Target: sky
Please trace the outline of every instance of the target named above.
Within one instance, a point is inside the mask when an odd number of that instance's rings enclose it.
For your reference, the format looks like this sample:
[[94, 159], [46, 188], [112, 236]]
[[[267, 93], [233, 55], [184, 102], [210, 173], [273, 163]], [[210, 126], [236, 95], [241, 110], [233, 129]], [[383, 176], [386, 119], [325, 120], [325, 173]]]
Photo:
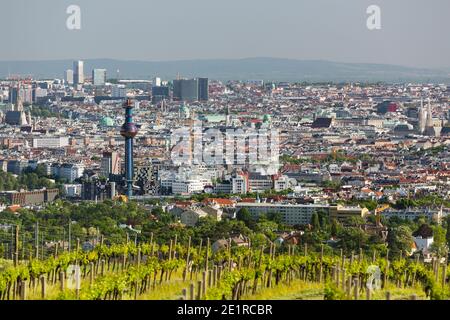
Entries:
[[[363, 63], [378, 63], [430, 68], [450, 68], [450, 18], [450, 0], [219, 0], [54, 0], [0, 0], [0, 35], [0, 60], [36, 60], [109, 58], [113, 59], [158, 61], [175, 60], [269, 57]], [[378, 5], [381, 10], [381, 30], [369, 30], [365, 24], [369, 15], [365, 12], [369, 5]], [[65, 26], [69, 15], [66, 11], [69, 5], [78, 5], [81, 10], [81, 30], [70, 30]]]

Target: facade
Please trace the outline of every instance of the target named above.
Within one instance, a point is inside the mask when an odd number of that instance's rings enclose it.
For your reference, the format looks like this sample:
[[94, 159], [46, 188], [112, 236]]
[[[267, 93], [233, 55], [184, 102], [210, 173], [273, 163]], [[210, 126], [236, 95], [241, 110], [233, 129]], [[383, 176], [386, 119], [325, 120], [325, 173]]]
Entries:
[[65, 195], [68, 197], [73, 198], [80, 197], [81, 195], [82, 185], [80, 184], [65, 184], [64, 187]]
[[312, 215], [315, 212], [321, 211], [330, 212], [330, 205], [310, 205], [288, 204], [257, 203], [237, 203], [236, 208], [240, 209], [244, 208], [248, 209], [250, 213], [254, 218], [258, 218], [261, 214], [276, 213], [280, 213], [282, 218], [283, 223], [290, 225], [305, 225], [310, 223]]
[[153, 86], [152, 89], [152, 103], [155, 104], [165, 99], [168, 100], [169, 100], [170, 96], [169, 87], [165, 86]]
[[418, 237], [414, 237], [414, 241], [418, 250], [420, 251], [427, 252], [430, 248], [434, 240], [434, 237], [422, 238], [422, 236], [416, 236]]
[[232, 193], [235, 194], [247, 194], [249, 190], [248, 189], [248, 181], [247, 176], [239, 175], [231, 179], [232, 189]]
[[32, 140], [32, 144], [33, 148], [46, 148], [53, 149], [62, 148], [68, 146], [69, 146], [69, 137], [47, 137], [45, 138], [35, 138]]
[[103, 155], [101, 162], [101, 173], [104, 177], [108, 178], [110, 174], [112, 174], [117, 175], [121, 173], [121, 163], [118, 152], [104, 152]]
[[182, 224], [192, 227], [195, 226], [198, 221], [200, 217], [206, 217], [208, 213], [201, 211], [186, 210], [182, 212], [181, 215], [180, 219]]
[[23, 160], [11, 160], [7, 162], [7, 172], [14, 174], [19, 175], [23, 172], [22, 171], [29, 167], [29, 161]]
[[158, 180], [158, 166], [151, 164], [147, 164], [139, 163], [134, 166], [134, 175], [136, 184], [140, 189], [140, 195], [155, 195], [159, 194], [160, 190]]
[[173, 99], [176, 101], [187, 101], [189, 102], [194, 101], [198, 101], [199, 99], [198, 95], [199, 91], [199, 84], [198, 79], [181, 79], [173, 81]]
[[28, 84], [22, 84], [17, 87], [10, 87], [9, 92], [8, 99], [11, 104], [17, 104], [18, 100], [18, 96], [22, 102], [30, 104], [33, 103], [33, 90], [32, 85]]
[[207, 78], [198, 78], [198, 100], [201, 101], [208, 101], [209, 99], [209, 79]]
[[175, 194], [189, 194], [202, 192], [204, 189], [204, 184], [202, 181], [198, 180], [191, 180], [179, 181], [179, 180], [172, 183], [172, 193]]
[[73, 66], [73, 81], [75, 85], [82, 84], [84, 83], [84, 62], [82, 61], [74, 61]]
[[394, 209], [383, 211], [382, 215], [387, 218], [396, 217], [402, 219], [414, 220], [420, 217], [425, 217], [429, 221], [433, 221], [439, 223], [442, 221], [443, 215], [442, 209], [431, 209], [428, 208], [424, 209], [416, 209], [394, 210]]
[[106, 74], [107, 70], [105, 69], [93, 69], [92, 74], [92, 81], [94, 86], [104, 86], [106, 82]]
[[331, 220], [332, 218], [339, 220], [337, 221], [342, 221], [352, 217], [365, 217], [369, 212], [370, 211], [366, 208], [362, 208], [358, 206], [352, 207], [338, 205], [336, 206], [330, 206], [329, 212]]
[[114, 98], [125, 98], [127, 95], [127, 90], [125, 85], [113, 85], [111, 91], [111, 96]]
[[64, 78], [65, 82], [70, 85], [73, 85], [74, 81], [74, 73], [72, 69], [69, 69], [65, 71]]
[[81, 196], [83, 200], [98, 201], [102, 201], [108, 199], [112, 199], [116, 194], [116, 182], [103, 182], [97, 179], [93, 178], [83, 182], [81, 192]]
[[58, 176], [63, 179], [67, 180], [71, 183], [75, 180], [83, 176], [83, 175], [85, 168], [83, 164], [63, 164], [59, 167], [59, 171], [57, 175]]
[[54, 201], [59, 193], [59, 189], [41, 189], [43, 190], [23, 191], [9, 191], [0, 193], [0, 196], [6, 197], [6, 198], [10, 204], [15, 205], [25, 206], [30, 205], [36, 205]]

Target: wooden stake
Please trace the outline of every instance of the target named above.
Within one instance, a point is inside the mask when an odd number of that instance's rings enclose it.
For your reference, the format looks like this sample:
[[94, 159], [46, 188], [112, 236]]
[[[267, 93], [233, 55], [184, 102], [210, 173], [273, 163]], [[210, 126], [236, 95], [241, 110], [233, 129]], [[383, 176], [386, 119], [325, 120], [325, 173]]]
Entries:
[[192, 282], [189, 286], [189, 300], [195, 300], [195, 287], [193, 283]]
[[44, 300], [46, 296], [46, 281], [45, 276], [41, 275], [43, 276], [40, 276], [41, 289], [41, 298]]

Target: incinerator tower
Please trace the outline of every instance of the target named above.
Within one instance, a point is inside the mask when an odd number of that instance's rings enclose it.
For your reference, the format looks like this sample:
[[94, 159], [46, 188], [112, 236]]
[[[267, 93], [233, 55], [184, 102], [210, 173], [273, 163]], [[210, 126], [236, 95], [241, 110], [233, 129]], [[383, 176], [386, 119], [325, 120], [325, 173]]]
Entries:
[[127, 99], [124, 105], [125, 113], [125, 122], [121, 128], [120, 134], [125, 138], [125, 169], [126, 191], [126, 195], [129, 199], [133, 194], [133, 146], [134, 138], [138, 132], [137, 126], [133, 122], [132, 115], [132, 111], [134, 102], [130, 99]]

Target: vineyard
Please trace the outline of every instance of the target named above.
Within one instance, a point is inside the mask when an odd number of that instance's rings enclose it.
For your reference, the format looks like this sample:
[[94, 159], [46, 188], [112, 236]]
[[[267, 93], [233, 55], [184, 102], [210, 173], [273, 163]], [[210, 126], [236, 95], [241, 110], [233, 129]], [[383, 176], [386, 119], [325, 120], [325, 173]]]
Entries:
[[[232, 246], [230, 241], [224, 249], [213, 251], [208, 238], [197, 246], [191, 245], [191, 241], [185, 244], [178, 243], [176, 237], [167, 244], [159, 244], [151, 239], [146, 243], [130, 243], [106, 245], [103, 240], [91, 251], [82, 251], [79, 241], [73, 251], [55, 249], [50, 257], [43, 259], [30, 258], [26, 260], [20, 260], [18, 251], [14, 260], [0, 260], [0, 300], [38, 300], [42, 299], [57, 300], [61, 299], [76, 300], [144, 300], [155, 299], [214, 300], [231, 300], [276, 298], [294, 296], [311, 289], [315, 292], [312, 299], [446, 299], [450, 298], [449, 273], [446, 264], [437, 259], [428, 264], [405, 258], [389, 260], [389, 256], [378, 257], [375, 251], [372, 256], [363, 255], [362, 251], [347, 257], [342, 254], [324, 254], [323, 248], [318, 252], [308, 252], [308, 246], [274, 246], [255, 248]], [[379, 268], [380, 288], [371, 290], [366, 286], [374, 266]]]

